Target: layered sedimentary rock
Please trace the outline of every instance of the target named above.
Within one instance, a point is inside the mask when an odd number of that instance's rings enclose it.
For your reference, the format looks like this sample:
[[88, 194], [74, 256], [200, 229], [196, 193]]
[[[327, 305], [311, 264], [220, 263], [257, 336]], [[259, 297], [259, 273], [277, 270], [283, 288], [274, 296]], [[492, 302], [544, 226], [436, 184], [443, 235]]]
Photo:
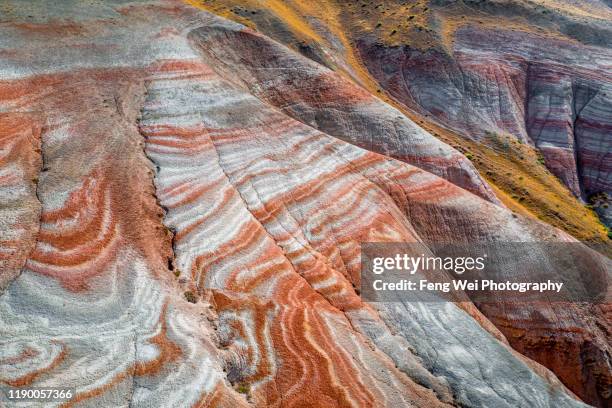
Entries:
[[[461, 133], [467, 137], [481, 141], [488, 133], [507, 134], [535, 146], [542, 152], [545, 164], [575, 195], [586, 201], [594, 194], [612, 191], [612, 158], [611, 154], [612, 80], [610, 69], [612, 58], [609, 23], [611, 15], [609, 9], [603, 5], [589, 13], [559, 8], [559, 4], [533, 3], [503, 0], [491, 2], [465, 2], [464, 6], [448, 2], [431, 2], [432, 10], [426, 10], [423, 18], [434, 43], [431, 47], [423, 49], [403, 45], [381, 46], [375, 34], [362, 37], [358, 47], [369, 70], [392, 95], [410, 107]], [[600, 207], [599, 211], [604, 221], [609, 218], [608, 208]], [[507, 20], [507, 24], [494, 24], [495, 19]]]
[[0, 291], [4, 290], [10, 281], [18, 275], [34, 245], [38, 227], [38, 220], [40, 212], [40, 204], [36, 196], [36, 187], [39, 173], [41, 169], [40, 142], [40, 129], [27, 114], [5, 113], [0, 115], [0, 207], [2, 211], [2, 218], [0, 222], [0, 269], [2, 273], [0, 277]]
[[[3, 109], [16, 112], [30, 112], [31, 122], [12, 123], [13, 137], [23, 136], [23, 128], [42, 129], [43, 151], [38, 150], [38, 162], [43, 158], [44, 168], [37, 182], [37, 196], [43, 211], [29, 232], [36, 237], [36, 245], [17, 276], [0, 297], [0, 328], [2, 347], [0, 378], [4, 387], [42, 386], [76, 387], [75, 403], [101, 397], [102, 406], [145, 405], [177, 406], [215, 399], [240, 406], [244, 403], [237, 393], [231, 394], [223, 381], [222, 366], [213, 338], [213, 331], [204, 316], [206, 309], [186, 303], [177, 296], [172, 277], [167, 270], [167, 257], [171, 255], [170, 239], [161, 223], [162, 212], [156, 202], [151, 178], [152, 170], [142, 151], [143, 142], [135, 124], [138, 105], [144, 86], [126, 70], [93, 70], [42, 75], [22, 80], [6, 81], [1, 84]], [[28, 240], [24, 237], [17, 247], [28, 249]], [[2, 269], [3, 278], [13, 278], [10, 270]], [[175, 394], [177, 384], [182, 384], [184, 392]], [[3, 209], [3, 218], [11, 213]]]
[[[608, 120], [610, 105], [608, 101], [610, 48], [609, 21], [612, 17], [607, 6], [598, 1], [591, 2], [502, 0], [488, 1], [361, 1], [351, 2], [328, 0], [313, 3], [289, 0], [262, 3], [255, 0], [191, 0], [190, 3], [253, 27], [367, 89], [373, 94], [390, 103], [435, 135], [467, 155], [498, 191], [504, 204], [522, 213], [534, 215], [582, 240], [608, 243], [607, 231], [601, 223], [607, 223], [612, 206], [609, 189]], [[308, 112], [298, 106], [310, 123], [326, 122], [312, 119], [313, 104], [310, 100]], [[520, 151], [508, 151], [507, 144], [523, 144]], [[232, 56], [221, 52], [219, 60], [231, 60]], [[591, 204], [599, 216], [592, 212], [585, 204]], [[269, 76], [271, 72], [261, 71], [256, 74]], [[244, 38], [247, 45], [255, 40]], [[237, 48], [243, 55], [245, 46]], [[271, 67], [278, 62], [266, 61]], [[585, 102], [590, 108], [582, 111]]]
[[205, 27], [192, 33], [190, 38], [206, 57], [213, 60], [215, 69], [232, 78], [237, 78], [256, 96], [281, 109], [290, 116], [323, 132], [372, 151], [378, 152], [414, 165], [440, 176], [490, 201], [499, 203], [489, 186], [481, 178], [468, 159], [451, 147], [433, 137], [398, 111], [336, 73], [316, 63], [288, 52], [285, 47], [251, 31], [235, 31], [230, 33], [221, 28]]
[[[489, 308], [482, 313], [465, 297], [463, 303], [363, 303], [358, 294], [361, 241], [486, 240], [497, 241], [572, 240], [568, 235], [539, 222], [518, 216], [496, 204], [490, 190], [464, 158], [395, 111], [372, 98], [347, 83], [279, 45], [240, 26], [176, 1], [108, 2], [80, 7], [68, 1], [3, 10], [0, 95], [2, 162], [0, 189], [2, 228], [0, 254], [18, 254], [0, 271], [4, 289], [0, 296], [0, 387], [76, 387], [74, 406], [451, 406], [584, 406], [550, 371], [515, 351], [494, 324], [506, 333], [530, 331], [516, 343], [543, 355], [554, 369], [562, 367], [590, 392], [610, 391], [609, 311], [605, 307], [543, 304], [515, 309]], [[256, 72], [271, 66], [237, 59], [246, 48], [251, 59], [254, 38], [282, 62], [276, 69], [292, 68], [276, 85], [272, 77]], [[312, 100], [301, 84], [318, 84], [329, 76], [331, 93]], [[310, 121], [334, 105], [339, 112], [336, 117]], [[223, 47], [232, 63], [220, 64]], [[295, 99], [280, 99], [283, 89]], [[572, 345], [567, 355], [555, 350]], [[346, 95], [346, 106], [336, 95]], [[364, 143], [360, 131], [372, 140]], [[222, 47], [205, 45], [216, 40]]]

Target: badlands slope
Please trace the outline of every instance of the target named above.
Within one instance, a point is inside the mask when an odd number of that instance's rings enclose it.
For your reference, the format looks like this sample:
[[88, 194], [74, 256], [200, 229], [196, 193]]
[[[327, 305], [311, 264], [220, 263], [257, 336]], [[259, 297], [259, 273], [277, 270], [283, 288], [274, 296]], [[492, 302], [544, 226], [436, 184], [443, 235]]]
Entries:
[[[555, 407], [606, 406], [611, 394], [609, 305], [554, 304], [494, 305], [480, 310], [465, 297], [461, 303], [364, 303], [358, 295], [361, 241], [443, 242], [573, 240], [569, 234], [505, 208], [491, 186], [463, 154], [423, 129], [401, 110], [363, 90], [344, 71], [330, 69], [244, 26], [179, 1], [114, 1], [96, 2], [35, 0], [27, 2], [3, 1], [0, 12], [0, 387], [74, 387], [78, 395], [72, 401], [48, 406], [108, 407], [385, 406]], [[269, 2], [283, 12], [283, 2]]]
[[[605, 1], [499, 0], [331, 1], [192, 0], [193, 4], [255, 28], [310, 58], [351, 79], [394, 106], [432, 133], [466, 154], [491, 184], [506, 205], [523, 214], [534, 216], [562, 229], [581, 240], [593, 243], [608, 243], [604, 224], [611, 226], [612, 201], [610, 141], [612, 109], [612, 79], [610, 67], [612, 59], [612, 13]], [[596, 212], [584, 206], [590, 204]]]

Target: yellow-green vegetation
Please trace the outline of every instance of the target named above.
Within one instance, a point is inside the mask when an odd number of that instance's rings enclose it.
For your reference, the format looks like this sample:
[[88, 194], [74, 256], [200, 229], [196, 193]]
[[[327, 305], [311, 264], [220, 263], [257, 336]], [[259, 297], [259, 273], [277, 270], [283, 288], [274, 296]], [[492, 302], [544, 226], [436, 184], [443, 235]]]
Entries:
[[191, 303], [195, 303], [197, 302], [197, 298], [196, 296], [193, 292], [189, 291], [185, 291], [184, 294], [186, 300]]
[[[457, 30], [466, 25], [498, 29], [499, 19], [471, 9], [460, 2], [435, 11], [428, 0], [419, 0], [396, 3], [370, 0], [326, 0], [316, 1], [298, 0], [270, 1], [248, 0], [187, 0], [191, 4], [257, 29], [258, 12], [265, 11], [278, 19], [297, 39], [276, 39], [297, 50], [300, 42], [317, 43], [324, 49], [330, 50], [341, 63], [333, 64], [338, 72], [365, 88], [374, 95], [398, 109], [434, 135], [464, 153], [492, 186], [500, 200], [514, 212], [540, 219], [567, 232], [580, 240], [610, 245], [609, 233], [592, 210], [586, 207], [552, 174], [545, 168], [543, 157], [533, 148], [508, 135], [489, 134], [482, 142], [472, 141], [411, 110], [391, 97], [369, 72], [361, 60], [354, 41], [366, 32], [386, 46], [408, 45], [413, 48], [422, 50], [435, 47], [439, 50], [452, 53], [454, 37]], [[505, 29], [531, 31], [534, 28], [520, 18], [505, 17], [504, 24]], [[329, 34], [342, 44], [342, 51], [328, 42]], [[557, 33], [538, 32], [538, 35], [561, 35]], [[316, 26], [312, 24], [313, 19], [320, 23]]]
[[350, 32], [367, 32], [375, 35], [380, 42], [390, 46], [396, 46], [408, 44], [415, 48], [422, 49], [428, 49], [438, 43], [436, 32], [430, 28], [436, 16], [432, 13], [427, 0], [418, 0], [407, 2], [396, 3], [377, 0], [359, 0], [349, 1], [333, 0], [328, 2], [341, 10], [342, 20], [347, 28], [350, 28]]
[[[355, 28], [352, 17], [345, 15], [346, 2], [341, 4], [335, 0], [313, 1], [291, 0], [262, 1], [256, 0], [185, 0], [190, 4], [240, 23], [269, 35], [298, 52], [302, 45], [319, 44], [323, 49], [332, 50], [336, 58], [327, 62], [343, 75], [372, 91], [379, 85], [372, 79], [360, 60], [350, 36], [351, 31]], [[258, 25], [259, 18], [265, 13], [267, 19], [276, 18], [275, 25], [283, 27], [292, 34], [293, 38], [279, 38]], [[328, 33], [335, 38], [337, 44], [341, 44], [341, 51], [329, 42]], [[315, 29], [310, 22], [313, 18], [323, 23]]]
[[530, 145], [522, 143], [511, 135], [502, 135], [490, 132], [481, 143], [472, 141], [428, 121], [420, 119], [419, 124], [434, 135], [465, 154], [493, 187], [501, 201], [513, 211], [538, 218], [569, 233], [580, 240], [596, 244], [608, 242], [607, 231], [594, 212], [574, 197], [564, 184], [545, 167], [540, 153]]
[[279, 0], [268, 0], [264, 1], [252, 0], [187, 0], [188, 3], [221, 16], [241, 23], [255, 29], [257, 28], [256, 19], [258, 13], [264, 11], [268, 12], [273, 16], [277, 16], [282, 23], [294, 34], [301, 40], [308, 39], [318, 41], [322, 41], [321, 37], [310, 25], [300, 12], [305, 5], [302, 8], [301, 2], [296, 2], [299, 7], [295, 7], [294, 2]]
[[187, 3], [199, 8], [204, 9], [222, 17], [235, 21], [252, 28], [256, 28], [255, 24], [248, 18], [248, 15], [240, 13], [241, 8], [246, 7], [254, 3], [247, 0], [241, 1], [227, 1], [205, 0], [186, 0]]

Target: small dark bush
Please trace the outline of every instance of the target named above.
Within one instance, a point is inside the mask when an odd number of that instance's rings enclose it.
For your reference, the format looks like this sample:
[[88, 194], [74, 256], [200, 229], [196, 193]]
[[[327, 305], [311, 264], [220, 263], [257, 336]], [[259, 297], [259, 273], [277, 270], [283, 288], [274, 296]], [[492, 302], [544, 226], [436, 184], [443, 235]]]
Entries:
[[195, 295], [191, 291], [187, 291], [183, 293], [187, 301], [191, 303], [196, 303], [197, 301], [197, 299]]

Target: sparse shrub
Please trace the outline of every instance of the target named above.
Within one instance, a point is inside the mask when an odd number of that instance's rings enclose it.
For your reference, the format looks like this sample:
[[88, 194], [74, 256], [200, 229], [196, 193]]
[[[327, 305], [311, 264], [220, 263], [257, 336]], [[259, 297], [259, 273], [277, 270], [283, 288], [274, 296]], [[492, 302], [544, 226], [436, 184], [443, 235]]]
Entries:
[[197, 299], [195, 295], [191, 291], [187, 291], [183, 293], [187, 301], [191, 303], [196, 303], [197, 301]]
[[606, 192], [596, 192], [598, 193], [591, 194], [588, 198], [588, 203], [592, 205], [595, 208], [603, 207], [604, 208], [608, 208], [610, 200], [610, 198]]
[[250, 388], [247, 383], [246, 385], [242, 383], [238, 385], [236, 389], [237, 389], [238, 392], [244, 394], [248, 394], [250, 390]]

